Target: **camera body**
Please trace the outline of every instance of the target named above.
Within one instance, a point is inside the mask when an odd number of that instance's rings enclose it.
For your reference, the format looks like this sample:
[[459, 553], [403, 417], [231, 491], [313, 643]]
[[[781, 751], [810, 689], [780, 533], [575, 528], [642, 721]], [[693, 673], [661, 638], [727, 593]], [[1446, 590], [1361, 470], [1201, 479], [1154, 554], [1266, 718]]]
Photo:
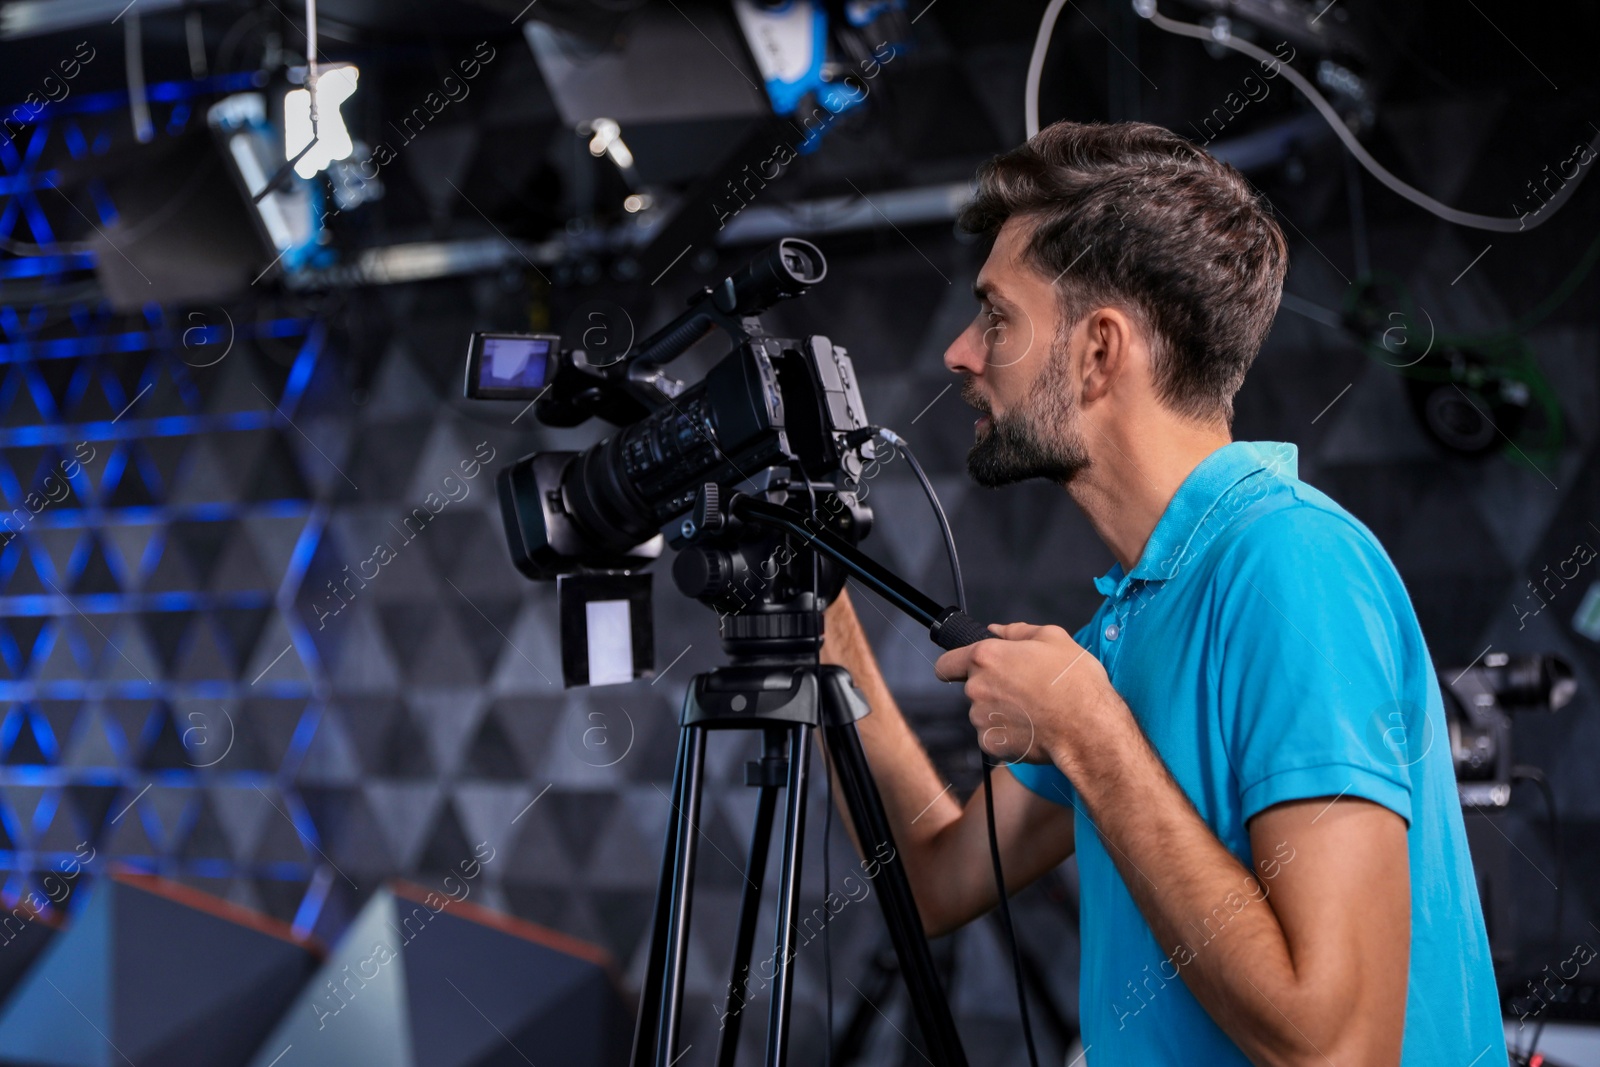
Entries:
[[844, 439], [868, 425], [850, 357], [824, 336], [790, 339], [756, 336], [741, 342], [709, 371], [705, 378], [656, 410], [585, 451], [534, 453], [501, 470], [497, 482], [502, 515], [514, 565], [531, 580], [548, 580], [582, 569], [630, 569], [648, 564], [662, 552], [662, 529], [690, 512], [707, 482], [733, 489], [777, 468], [808, 480], [826, 479], [842, 470], [849, 478], [860, 472]]
[[[693, 509], [710, 485], [726, 497], [739, 488], [782, 496], [793, 483], [811, 500], [836, 491], [835, 475], [852, 484], [861, 471], [858, 447], [870, 431], [851, 359], [825, 336], [782, 338], [767, 335], [759, 315], [777, 301], [800, 295], [826, 275], [826, 259], [811, 243], [789, 237], [774, 244], [745, 266], [694, 296], [685, 312], [617, 360], [595, 366], [582, 349], [561, 350], [554, 335], [475, 334], [468, 354], [466, 396], [528, 401], [542, 424], [569, 427], [596, 416], [621, 428], [583, 452], [548, 452], [526, 455], [498, 473], [501, 511], [513, 562], [526, 577], [543, 582], [578, 572], [635, 570], [658, 558], [668, 537], [682, 544], [705, 532], [674, 523]], [[733, 347], [698, 383], [688, 386], [664, 374], [662, 367], [718, 327], [729, 335]], [[849, 529], [865, 532], [871, 517], [845, 488]]]

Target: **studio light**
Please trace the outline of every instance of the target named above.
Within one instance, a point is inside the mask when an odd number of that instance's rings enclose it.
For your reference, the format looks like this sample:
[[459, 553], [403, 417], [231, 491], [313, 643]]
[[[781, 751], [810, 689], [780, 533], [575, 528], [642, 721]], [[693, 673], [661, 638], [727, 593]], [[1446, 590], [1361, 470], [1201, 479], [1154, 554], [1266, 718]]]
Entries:
[[355, 149], [338, 107], [356, 91], [359, 72], [355, 65], [343, 64], [322, 69], [316, 79], [317, 123], [313, 124], [311, 110], [311, 92], [306, 89], [290, 90], [284, 100], [285, 158], [292, 161], [300, 157], [293, 168], [301, 178], [309, 178], [326, 168], [332, 161], [348, 158]]

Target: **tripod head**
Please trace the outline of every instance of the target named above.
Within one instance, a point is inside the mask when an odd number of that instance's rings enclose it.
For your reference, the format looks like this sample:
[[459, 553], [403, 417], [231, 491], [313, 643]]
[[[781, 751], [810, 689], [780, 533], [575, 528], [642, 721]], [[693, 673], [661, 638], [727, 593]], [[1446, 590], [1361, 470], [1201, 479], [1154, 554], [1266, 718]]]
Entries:
[[[846, 576], [855, 578], [927, 628], [934, 642], [949, 650], [992, 636], [986, 628], [957, 607], [943, 605], [860, 551], [856, 544], [871, 530], [872, 514], [854, 491], [810, 483], [780, 483], [760, 494], [735, 492], [726, 496], [710, 482], [701, 488], [693, 514], [683, 522], [673, 546], [681, 548], [672, 573], [680, 591], [719, 611], [723, 641], [730, 654], [813, 653], [821, 646], [821, 610], [838, 595]], [[788, 505], [803, 500], [810, 510], [803, 512]]]
[[838, 595], [848, 572], [844, 564], [821, 553], [809, 542], [823, 530], [853, 548], [871, 530], [872, 514], [855, 492], [826, 483], [776, 481], [758, 497], [771, 506], [786, 509], [791, 502], [808, 508], [794, 516], [811, 530], [804, 539], [788, 529], [761, 521], [748, 521], [729, 512], [722, 489], [710, 482], [701, 487], [692, 515], [684, 520], [672, 545], [679, 550], [671, 571], [680, 592], [717, 611], [724, 648], [737, 662], [800, 656], [812, 660], [822, 641], [822, 609]]

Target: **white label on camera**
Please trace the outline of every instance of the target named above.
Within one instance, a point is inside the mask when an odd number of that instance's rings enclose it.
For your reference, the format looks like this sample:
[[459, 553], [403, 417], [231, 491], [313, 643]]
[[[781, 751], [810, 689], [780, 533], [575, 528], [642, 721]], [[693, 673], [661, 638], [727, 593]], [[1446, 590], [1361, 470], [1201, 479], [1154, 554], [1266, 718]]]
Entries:
[[630, 600], [592, 600], [585, 604], [590, 685], [604, 685], [624, 683], [634, 680]]

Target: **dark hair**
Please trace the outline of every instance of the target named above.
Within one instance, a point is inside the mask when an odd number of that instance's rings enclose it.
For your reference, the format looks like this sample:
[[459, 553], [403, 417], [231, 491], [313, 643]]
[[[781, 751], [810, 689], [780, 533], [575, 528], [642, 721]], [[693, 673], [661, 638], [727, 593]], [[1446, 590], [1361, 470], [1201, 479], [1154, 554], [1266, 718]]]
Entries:
[[1057, 279], [1066, 326], [1075, 323], [1096, 306], [1119, 306], [1135, 318], [1150, 340], [1157, 395], [1171, 409], [1196, 419], [1232, 419], [1232, 400], [1275, 318], [1287, 265], [1287, 245], [1280, 228], [1238, 171], [1165, 128], [1142, 123], [1084, 124], [1061, 121], [1048, 126], [1024, 144], [984, 164], [979, 172], [977, 194], [958, 219], [962, 229], [993, 239], [1007, 219], [1017, 215], [1036, 221], [1023, 258], [1044, 276]]

